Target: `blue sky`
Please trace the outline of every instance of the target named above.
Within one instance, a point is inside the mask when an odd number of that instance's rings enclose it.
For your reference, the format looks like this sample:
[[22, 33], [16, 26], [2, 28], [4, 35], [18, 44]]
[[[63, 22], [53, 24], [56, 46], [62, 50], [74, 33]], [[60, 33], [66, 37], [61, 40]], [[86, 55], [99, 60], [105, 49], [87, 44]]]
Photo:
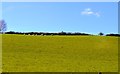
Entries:
[[32, 32], [30, 31], [38, 32], [59, 32], [63, 31], [68, 32], [78, 32], [87, 33], [98, 34], [99, 32], [108, 33], [118, 33], [118, 3], [116, 2], [3, 2], [2, 5], [2, 17], [7, 23], [7, 31], [11, 31], [26, 32]]

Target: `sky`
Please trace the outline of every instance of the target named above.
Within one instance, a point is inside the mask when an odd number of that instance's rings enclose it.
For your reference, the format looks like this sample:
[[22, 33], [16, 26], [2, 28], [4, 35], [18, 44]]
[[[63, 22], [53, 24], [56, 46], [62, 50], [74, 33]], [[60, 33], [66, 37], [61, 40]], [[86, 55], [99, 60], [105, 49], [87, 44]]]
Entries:
[[26, 32], [62, 32], [60, 31], [69, 32], [79, 32], [84, 33], [97, 34], [100, 32], [102, 32], [106, 34], [109, 33], [118, 33], [118, 3], [116, 2], [3, 2], [2, 5], [2, 17], [0, 17], [0, 18], [5, 20], [7, 24], [7, 31]]

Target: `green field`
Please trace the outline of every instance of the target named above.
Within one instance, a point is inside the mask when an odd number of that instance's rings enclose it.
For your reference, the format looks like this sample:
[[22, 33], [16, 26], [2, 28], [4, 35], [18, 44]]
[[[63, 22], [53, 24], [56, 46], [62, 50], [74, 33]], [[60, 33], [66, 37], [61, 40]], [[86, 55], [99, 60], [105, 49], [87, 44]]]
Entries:
[[27, 36], [21, 35], [2, 35], [2, 60], [3, 72], [12, 72], [10, 71], [17, 72], [60, 72], [103, 72], [117, 72], [118, 70], [118, 37], [114, 37], [98, 36], [33, 36], [25, 35]]

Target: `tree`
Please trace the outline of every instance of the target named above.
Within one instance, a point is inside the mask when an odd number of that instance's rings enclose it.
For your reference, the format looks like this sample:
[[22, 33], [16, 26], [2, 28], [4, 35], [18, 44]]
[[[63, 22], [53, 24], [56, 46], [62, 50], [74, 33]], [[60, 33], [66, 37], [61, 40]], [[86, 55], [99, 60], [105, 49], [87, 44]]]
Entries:
[[100, 36], [104, 35], [101, 31], [99, 34]]
[[6, 31], [7, 29], [7, 25], [5, 21], [4, 20], [0, 20], [0, 33], [2, 33]]

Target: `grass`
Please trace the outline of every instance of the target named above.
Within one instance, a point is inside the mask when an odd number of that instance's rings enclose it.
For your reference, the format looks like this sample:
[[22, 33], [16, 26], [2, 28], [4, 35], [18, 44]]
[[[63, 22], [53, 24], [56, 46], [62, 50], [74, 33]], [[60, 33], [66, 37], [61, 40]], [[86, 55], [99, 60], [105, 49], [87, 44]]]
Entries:
[[117, 72], [118, 70], [118, 37], [114, 37], [96, 36], [33, 36], [15, 35], [3, 35], [2, 38], [3, 41], [2, 46], [3, 46], [2, 51], [2, 58], [3, 72], [46, 72]]
[[2, 35], [0, 33], [0, 74], [2, 71]]

